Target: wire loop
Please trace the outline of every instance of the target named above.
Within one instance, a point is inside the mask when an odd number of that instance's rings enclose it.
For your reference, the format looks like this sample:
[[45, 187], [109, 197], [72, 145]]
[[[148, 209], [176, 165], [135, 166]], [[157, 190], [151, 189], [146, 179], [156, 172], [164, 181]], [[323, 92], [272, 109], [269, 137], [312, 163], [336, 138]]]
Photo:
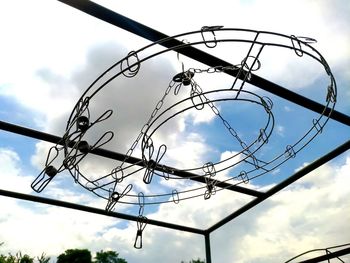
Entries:
[[[138, 53], [134, 51], [131, 51], [125, 59], [120, 64], [120, 69], [123, 75], [128, 78], [132, 78], [132, 77], [136, 76], [139, 71], [141, 64], [138, 55]], [[134, 60], [136, 61], [132, 61], [132, 59]], [[126, 62], [126, 66], [125, 68], [125, 64]]]

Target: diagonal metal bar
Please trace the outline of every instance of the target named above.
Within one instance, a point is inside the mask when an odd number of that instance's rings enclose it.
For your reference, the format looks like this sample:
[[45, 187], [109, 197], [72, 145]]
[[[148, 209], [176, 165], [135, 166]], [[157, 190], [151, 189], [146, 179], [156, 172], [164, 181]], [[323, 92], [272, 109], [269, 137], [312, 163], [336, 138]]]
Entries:
[[[167, 35], [142, 24], [106, 8], [91, 1], [85, 0], [57, 0], [59, 1], [106, 22], [116, 26], [139, 36], [154, 42], [162, 39], [168, 37]], [[321, 114], [324, 110], [324, 105], [321, 104], [291, 91], [281, 86], [254, 74], [251, 74], [251, 78], [248, 82], [253, 85], [280, 97], [308, 109]], [[177, 51], [181, 54], [187, 56], [211, 67], [220, 66], [232, 66], [231, 64], [214, 56], [190, 46]], [[330, 118], [346, 125], [350, 126], [350, 116], [348, 116], [343, 113], [327, 108], [324, 114], [327, 115], [331, 113]], [[165, 42], [163, 45], [168, 48], [172, 48], [182, 43], [174, 39], [174, 40]], [[226, 73], [235, 77], [238, 75], [238, 69], [237, 72], [233, 71], [226, 71]], [[239, 78], [242, 79], [245, 74], [240, 74]]]
[[[41, 140], [42, 140], [56, 144], [62, 144], [62, 138], [57, 136], [35, 130], [20, 126], [1, 121], [0, 122], [0, 129], [10, 132]], [[123, 161], [143, 167], [145, 166], [141, 159], [134, 157], [128, 157], [126, 160], [126, 155], [116, 152], [111, 151], [104, 149], [98, 148], [91, 151], [91, 153], [100, 156], [119, 161]], [[258, 191], [236, 185], [232, 185], [226, 182], [214, 180], [217, 187], [225, 188], [232, 191], [256, 197], [262, 196], [265, 194]], [[174, 170], [174, 175], [185, 178], [202, 183], [207, 184], [204, 177], [193, 177], [197, 175], [191, 173], [177, 170], [171, 167], [163, 166], [159, 163], [159, 167], [165, 167], [166, 171]], [[76, 143], [72, 141], [69, 145], [73, 146]]]
[[207, 232], [211, 233], [225, 224], [254, 207], [265, 200], [283, 189], [301, 178], [311, 172], [317, 168], [350, 149], [350, 140], [349, 140], [333, 150], [297, 172], [293, 175], [288, 178], [272, 188], [266, 192], [265, 192], [264, 196], [256, 198], [252, 201], [237, 210], [231, 214], [207, 229]]
[[[108, 212], [108, 211], [96, 208], [63, 201], [36, 196], [32, 195], [9, 191], [0, 189], [0, 196], [4, 196], [18, 199], [40, 203], [62, 207], [77, 210], [96, 214], [113, 217], [121, 219], [133, 221], [138, 222], [139, 219], [138, 216], [132, 216], [132, 215], [115, 212]], [[199, 229], [165, 222], [151, 219], [147, 219], [148, 224], [167, 228], [182, 231], [198, 234], [204, 235], [204, 230]]]
[[[309, 254], [317, 252], [322, 252], [328, 254], [326, 255], [331, 254], [336, 252], [341, 251], [346, 247], [348, 249], [350, 249], [350, 242], [346, 244], [344, 244], [330, 247], [324, 248], [312, 249], [308, 251], [302, 253], [290, 259], [283, 263], [297, 262], [296, 261], [296, 260], [300, 260], [301, 257], [306, 255]], [[341, 252], [341, 255], [337, 255], [333, 257], [337, 257], [339, 260], [339, 256], [344, 255], [350, 253], [350, 250], [347, 253], [343, 252]], [[312, 260], [319, 259], [319, 257], [315, 257], [317, 258], [311, 258], [307, 260]], [[333, 251], [334, 249], [338, 249], [337, 251]], [[321, 262], [319, 261], [312, 261], [315, 262]], [[331, 250], [332, 248], [332, 252]]]
[[[297, 261], [300, 263], [316, 263], [324, 261], [330, 262], [329, 260], [334, 258], [338, 258], [345, 255], [350, 254], [350, 247], [346, 248], [320, 256], [305, 260], [301, 261]], [[336, 261], [339, 262], [341, 261]]]

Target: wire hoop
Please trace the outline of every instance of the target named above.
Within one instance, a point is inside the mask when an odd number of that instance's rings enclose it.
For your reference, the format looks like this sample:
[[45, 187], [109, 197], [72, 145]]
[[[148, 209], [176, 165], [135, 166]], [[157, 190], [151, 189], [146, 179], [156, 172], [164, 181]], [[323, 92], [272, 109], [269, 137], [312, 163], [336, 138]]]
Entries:
[[[106, 210], [113, 210], [117, 203], [139, 205], [139, 217], [143, 216], [144, 207], [148, 205], [167, 203], [179, 204], [184, 200], [199, 197], [207, 199], [226, 188], [217, 186], [221, 174], [228, 173], [235, 167], [243, 167], [220, 181], [231, 185], [246, 184], [251, 180], [269, 173], [290, 159], [294, 157], [318, 135], [322, 132], [336, 103], [337, 93], [336, 83], [329, 66], [321, 54], [312, 45], [317, 41], [311, 38], [291, 36], [270, 32], [212, 26], [166, 38], [134, 51], [129, 52], [127, 56], [111, 66], [96, 79], [84, 92], [76, 104], [67, 122], [66, 130], [60, 143], [50, 149], [44, 168], [31, 185], [35, 191], [41, 192], [58, 173], [67, 170], [72, 176], [75, 182], [98, 196], [107, 200]], [[87, 155], [93, 150], [100, 148], [110, 142], [114, 136], [114, 131], [106, 131], [94, 142], [88, 141], [85, 135], [89, 130], [110, 118], [113, 111], [108, 109], [94, 120], [90, 111], [90, 102], [115, 79], [125, 77], [129, 80], [142, 73], [142, 65], [148, 61], [169, 52], [178, 51], [188, 52], [190, 48], [210, 50], [237, 43], [248, 46], [248, 52], [243, 54], [237, 65], [222, 61], [221, 65], [210, 65], [205, 69], [182, 63], [182, 70], [169, 77], [169, 83], [144, 125], [126, 153], [124, 158], [111, 172], [96, 179], [89, 178], [82, 169], [82, 163]], [[322, 65], [329, 80], [325, 89], [324, 111], [317, 117], [310, 120], [310, 126], [301, 137], [285, 146], [284, 150], [268, 160], [260, 158], [260, 152], [264, 145], [270, 143], [275, 124], [273, 112], [273, 102], [270, 98], [245, 89], [254, 80], [254, 74], [264, 67], [264, 60], [262, 54], [271, 49], [289, 50], [299, 57], [308, 58]], [[165, 124], [190, 111], [201, 111], [207, 108], [221, 124], [230, 138], [238, 145], [239, 150], [233, 151], [231, 155], [221, 160], [206, 160], [200, 165], [188, 167], [171, 167], [167, 162], [167, 153], [171, 150], [166, 143], [156, 144], [156, 137]], [[222, 112], [219, 105], [223, 103], [249, 103], [262, 109], [266, 117], [264, 125], [255, 131], [255, 138], [247, 143]], [[201, 185], [196, 184], [191, 188], [167, 190], [167, 192], [150, 194], [137, 194], [133, 189], [133, 183], [127, 182], [130, 177], [143, 173], [141, 183], [151, 184], [155, 181], [165, 179], [164, 184], [174, 179], [184, 179], [205, 178]], [[230, 87], [212, 89], [204, 92], [196, 78], [200, 74], [211, 74], [216, 77], [220, 73], [228, 73], [235, 76]], [[171, 105], [166, 104], [170, 96], [175, 97], [187, 91], [186, 97]], [[129, 165], [129, 159], [135, 155], [136, 149], [141, 149], [140, 161]], [[63, 161], [57, 165], [57, 156], [62, 153]], [[169, 47], [160, 49], [159, 44]]]

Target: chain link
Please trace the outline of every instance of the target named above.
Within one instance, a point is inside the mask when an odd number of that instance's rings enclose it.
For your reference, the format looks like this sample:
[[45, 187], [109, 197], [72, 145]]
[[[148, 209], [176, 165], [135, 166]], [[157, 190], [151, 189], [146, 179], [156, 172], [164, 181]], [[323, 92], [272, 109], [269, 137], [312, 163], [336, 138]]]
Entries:
[[[211, 109], [215, 115], [217, 115], [222, 121], [224, 125], [230, 133], [240, 144], [243, 149], [247, 149], [248, 147], [241, 139], [238, 135], [236, 131], [234, 130], [230, 124], [221, 114], [219, 110], [210, 99], [207, 98], [203, 93], [203, 91], [201, 87], [194, 81], [193, 82], [191, 94], [199, 94], [196, 96], [201, 96], [205, 99], [205, 103], [208, 104]], [[204, 72], [208, 72], [206, 69], [205, 71], [201, 71]], [[243, 145], [245, 146], [247, 147], [243, 147]], [[203, 104], [204, 106], [204, 101]]]
[[241, 66], [241, 64], [237, 64], [239, 65], [225, 66], [221, 66], [209, 67], [205, 69], [193, 68], [189, 68], [188, 71], [194, 73], [208, 73], [210, 74], [215, 73], [219, 73], [223, 72], [230, 71], [238, 70]]
[[[164, 94], [161, 99], [157, 102], [155, 109], [152, 112], [150, 117], [146, 123], [145, 123], [137, 137], [130, 147], [125, 155], [124, 159], [118, 167], [118, 169], [123, 169], [123, 167], [127, 159], [130, 158], [135, 149], [139, 143], [139, 142], [149, 127], [151, 122], [158, 113], [161, 108], [163, 107], [165, 99], [170, 92], [173, 87], [174, 87], [175, 83], [173, 80], [171, 80]], [[123, 179], [123, 177], [118, 180], [120, 183]], [[114, 175], [113, 171], [116, 169], [113, 169], [112, 173]]]
[[[221, 114], [219, 110], [210, 99], [205, 96], [201, 87], [191, 78], [191, 96], [196, 95], [200, 98], [201, 101], [203, 106], [198, 107], [198, 105], [195, 105], [196, 108], [200, 110], [203, 109], [205, 104], [208, 104], [212, 111], [217, 116], [222, 120], [223, 124], [229, 132], [238, 142], [243, 150], [242, 153], [248, 157], [252, 158], [254, 166], [259, 169], [259, 163], [258, 159], [254, 156], [247, 145], [238, 135], [238, 134], [230, 124]], [[196, 73], [206, 73], [223, 72], [229, 70], [233, 70], [237, 69], [237, 66], [217, 66], [215, 67], [210, 67], [206, 69], [198, 69], [190, 68], [189, 71]], [[205, 103], [201, 98], [202, 97], [205, 99]]]

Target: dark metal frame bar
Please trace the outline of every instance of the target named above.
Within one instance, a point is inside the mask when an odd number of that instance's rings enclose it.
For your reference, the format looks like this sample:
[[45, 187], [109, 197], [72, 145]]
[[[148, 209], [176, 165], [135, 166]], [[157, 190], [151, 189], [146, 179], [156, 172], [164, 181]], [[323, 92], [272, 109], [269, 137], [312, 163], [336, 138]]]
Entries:
[[[155, 220], [148, 219], [148, 224], [159, 226], [181, 231], [204, 235], [206, 255], [206, 262], [211, 263], [210, 234], [225, 224], [252, 208], [296, 181], [317, 168], [350, 149], [350, 140], [349, 140], [304, 168], [266, 192], [265, 193], [230, 184], [219, 182], [217, 186], [241, 193], [256, 197], [255, 199], [207, 229], [200, 229], [183, 226]], [[95, 3], [87, 0], [58, 0], [64, 3], [95, 17], [100, 20], [107, 22], [153, 42], [169, 36], [119, 14]], [[317, 113], [322, 113], [326, 114], [330, 113], [331, 109], [327, 109], [324, 113], [324, 106], [256, 75], [252, 74], [249, 83], [262, 89]], [[104, 210], [57, 200], [3, 190], [0, 189], [0, 195], [30, 201], [63, 207], [97, 214], [114, 217], [126, 220], [137, 221], [139, 217], [115, 212], [108, 212]], [[60, 137], [8, 123], [0, 121], [0, 129], [10, 132], [53, 143], [59, 143], [61, 139]], [[205, 64], [209, 66], [232, 66], [227, 62], [190, 46], [178, 51], [180, 53]], [[125, 155], [103, 149], [95, 149], [91, 153], [104, 157], [117, 160], [124, 160]], [[330, 118], [346, 125], [350, 127], [350, 117], [340, 112], [332, 110]], [[350, 253], [350, 249], [348, 248], [327, 255], [302, 262], [317, 262], [334, 257]], [[167, 41], [165, 47], [170, 48], [179, 44], [177, 40]], [[134, 163], [142, 163], [138, 158], [130, 157], [127, 162]], [[177, 175], [183, 177], [193, 176], [193, 174], [182, 173]], [[235, 77], [238, 72], [230, 71], [225, 72]], [[199, 177], [195, 179], [200, 182], [207, 183]]]
[[211, 263], [211, 255], [210, 240], [210, 233], [205, 233], [204, 238], [205, 236], [205, 245], [206, 259], [206, 263]]
[[211, 233], [232, 220], [255, 206], [293, 183], [314, 170], [324, 164], [330, 161], [341, 154], [350, 149], [350, 140], [349, 140], [333, 150], [310, 164], [304, 167], [293, 175], [288, 178], [272, 188], [266, 192], [263, 197], [259, 197], [250, 202], [233, 213], [207, 229], [207, 232]]
[[[313, 249], [302, 253], [286, 261], [285, 263], [296, 262], [296, 261], [301, 262], [320, 262], [326, 260], [330, 263], [329, 259], [336, 258], [340, 260], [338, 261], [345, 262], [339, 257], [350, 253], [350, 243], [339, 245], [338, 245], [330, 247], [324, 248]], [[327, 255], [316, 256], [318, 257], [307, 259], [308, 260], [299, 261], [301, 257], [314, 252], [322, 252], [326, 254]], [[334, 250], [334, 249], [339, 249], [335, 251]]]
[[[153, 42], [169, 37], [167, 35], [142, 24], [115, 12], [102, 6], [88, 0], [57, 0], [75, 8], [98, 19], [106, 22]], [[324, 105], [321, 104], [307, 98], [291, 91], [277, 84], [251, 73], [251, 79], [245, 81], [251, 84], [262, 89], [296, 104], [313, 111], [321, 114], [328, 115], [332, 110], [328, 108], [324, 112]], [[225, 61], [205, 52], [190, 46], [178, 50], [179, 53], [211, 67], [219, 66], [228, 67], [233, 65]], [[350, 117], [340, 112], [333, 110], [331, 118], [346, 125], [350, 126]], [[182, 44], [179, 40], [173, 40], [162, 43], [160, 44], [167, 48], [172, 48]], [[228, 71], [224, 73], [237, 77], [238, 69], [237, 71]], [[240, 74], [238, 78], [243, 79], [246, 74]]]
[[[96, 214], [113, 217], [126, 220], [133, 221], [137, 222], [140, 219], [136, 216], [115, 212], [109, 212], [103, 209], [93, 208], [95, 207], [86, 206], [68, 202], [46, 198], [38, 196], [9, 191], [0, 189], [0, 196], [5, 196], [18, 199], [40, 203], [62, 207]], [[147, 223], [151, 225], [159, 226], [176, 230], [184, 231], [197, 234], [201, 234], [203, 235], [205, 231], [201, 229], [194, 228], [181, 225], [174, 224], [161, 221], [149, 219], [147, 219]]]
[[346, 248], [333, 252], [320, 256], [305, 260], [301, 261], [298, 262], [301, 263], [318, 263], [324, 261], [328, 260], [326, 261], [330, 262], [329, 260], [334, 258], [338, 258], [345, 255], [350, 254], [350, 247]]
[[[0, 122], [0, 129], [5, 130], [9, 132], [15, 133], [29, 137], [57, 144], [64, 144], [61, 137], [46, 133], [24, 127], [1, 121]], [[263, 196], [263, 193], [255, 190], [243, 187], [237, 185], [233, 185], [226, 182], [216, 181], [216, 186], [220, 187], [236, 192], [252, 196], [257, 197]], [[97, 148], [90, 151], [90, 153], [103, 157], [119, 161], [122, 161], [126, 159], [126, 155], [116, 152], [100, 148]], [[207, 183], [204, 178], [195, 175], [191, 173], [174, 169], [174, 175], [185, 178], [189, 178], [191, 180], [203, 183]], [[127, 158], [127, 162], [131, 164], [135, 164], [142, 167], [146, 167], [142, 159], [131, 156]], [[75, 145], [75, 142], [71, 141], [68, 145], [71, 146]], [[171, 167], [167, 167], [167, 168], [171, 169]]]

